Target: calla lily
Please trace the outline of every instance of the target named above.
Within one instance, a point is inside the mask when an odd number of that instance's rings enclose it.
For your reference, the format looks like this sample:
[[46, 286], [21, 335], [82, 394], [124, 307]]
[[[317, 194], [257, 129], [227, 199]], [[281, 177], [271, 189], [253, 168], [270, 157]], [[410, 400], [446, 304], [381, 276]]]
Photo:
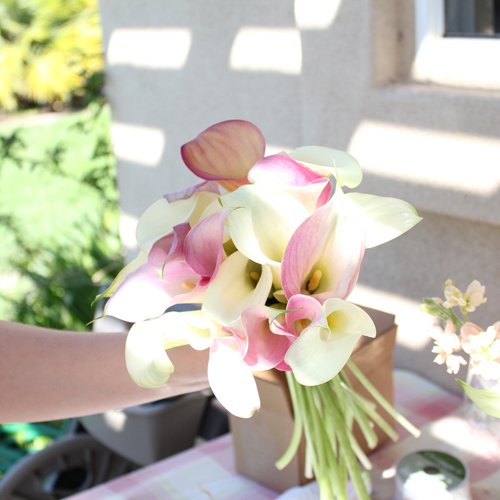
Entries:
[[208, 348], [212, 341], [210, 331], [203, 322], [200, 311], [193, 311], [184, 313], [170, 312], [154, 320], [139, 322], [133, 325], [127, 337], [125, 356], [127, 368], [132, 378], [139, 386], [147, 388], [159, 387], [166, 384], [174, 368], [166, 352], [168, 349], [189, 343], [193, 348], [200, 350]]
[[248, 184], [247, 175], [252, 166], [264, 156], [265, 148], [265, 139], [261, 132], [256, 126], [249, 122], [241, 120], [229, 120], [214, 125], [203, 131], [193, 140], [181, 146], [181, 156], [187, 167], [198, 177], [208, 180], [214, 180], [230, 192], [242, 185]]
[[305, 207], [294, 197], [285, 193], [272, 193], [259, 188], [253, 185], [243, 186], [236, 191], [220, 198], [221, 204], [226, 208], [241, 208], [231, 213], [228, 219], [228, 228], [233, 242], [238, 250], [251, 260], [260, 264], [279, 267], [284, 251], [291, 236], [297, 228], [309, 215]]
[[349, 193], [345, 194], [337, 193], [344, 197], [343, 208], [347, 213], [351, 213], [357, 217], [361, 221], [365, 228], [366, 240], [366, 248], [371, 248], [387, 242], [401, 235], [410, 229], [423, 219], [418, 215], [414, 207], [408, 203], [400, 199], [357, 193]]
[[337, 179], [340, 186], [346, 186], [350, 188], [355, 188], [362, 182], [362, 170], [357, 160], [349, 154], [345, 152], [320, 146], [305, 146], [296, 149], [288, 155], [294, 160], [303, 164], [312, 170], [326, 177], [333, 175]]
[[467, 395], [479, 409], [492, 416], [500, 418], [500, 383], [495, 384], [493, 387], [486, 389], [475, 389], [461, 380], [457, 379], [463, 387], [465, 392]]
[[170, 306], [180, 302], [189, 303], [202, 302], [207, 286], [217, 273], [221, 262], [225, 256], [223, 248], [223, 229], [224, 223], [231, 210], [224, 210], [208, 217], [199, 222], [190, 231], [188, 222], [174, 227], [174, 236], [167, 235], [156, 242], [152, 247], [147, 264], [128, 275], [105, 306], [105, 313], [127, 321], [139, 321], [159, 316]]
[[334, 196], [329, 202], [304, 221], [292, 236], [284, 253], [282, 263], [282, 283], [283, 291], [288, 299], [297, 294], [313, 294], [315, 299], [322, 303], [329, 298], [347, 298], [355, 285], [358, 275], [365, 248], [365, 234], [363, 225], [356, 216], [348, 216], [341, 207], [342, 198]]
[[191, 228], [189, 223], [182, 223], [174, 227], [172, 232], [164, 236], [154, 243], [148, 255], [147, 263], [163, 278], [163, 273], [165, 265], [169, 262], [184, 262], [184, 241]]
[[292, 297], [289, 301], [288, 308], [292, 310], [286, 313], [286, 319], [289, 331], [300, 333], [285, 355], [285, 362], [291, 367], [298, 382], [304, 385], [318, 385], [328, 381], [337, 375], [347, 362], [357, 342], [362, 335], [375, 337], [376, 329], [369, 315], [359, 307], [340, 299], [327, 299], [322, 306], [312, 297], [302, 295]]
[[172, 231], [173, 227], [182, 223], [187, 222], [193, 227], [199, 220], [201, 215], [207, 206], [215, 200], [220, 195], [212, 189], [215, 183], [211, 183], [211, 187], [207, 190], [205, 189], [208, 183], [201, 183], [194, 187], [196, 192], [187, 198], [183, 197], [191, 193], [191, 189], [169, 195], [166, 195], [148, 208], [139, 219], [136, 230], [136, 238], [140, 248], [147, 254], [154, 243]]
[[272, 308], [260, 305], [255, 305], [247, 308], [241, 315], [242, 324], [247, 338], [246, 347], [243, 358], [246, 364], [254, 371], [262, 371], [271, 369], [280, 366], [283, 362], [286, 353], [296, 337], [292, 334], [281, 328], [272, 330], [272, 326], [279, 316], [284, 316], [285, 311]]
[[259, 187], [273, 192], [280, 191], [284, 191], [292, 195], [296, 198], [305, 206], [309, 213], [313, 212], [318, 208], [324, 205], [329, 199], [331, 191], [331, 184], [329, 180], [323, 176], [312, 171], [289, 157], [285, 155], [278, 154], [266, 157], [261, 160], [253, 166], [248, 175], [248, 180]]
[[141, 266], [146, 263], [148, 257], [146, 253], [140, 251], [139, 255], [121, 270], [108, 288], [104, 292], [100, 294], [94, 299], [93, 303], [103, 298], [107, 297], [111, 297], [116, 291], [120, 285], [125, 279], [128, 275], [136, 270]]
[[255, 381], [250, 369], [242, 360], [236, 340], [229, 336], [218, 337], [213, 334], [223, 334], [220, 328], [213, 328], [212, 322], [206, 320], [201, 311], [191, 311], [189, 312], [169, 312], [154, 320], [137, 323], [130, 330], [126, 345], [126, 360], [127, 368], [133, 380], [139, 385], [146, 388], [159, 387], [167, 382], [174, 368], [168, 357], [166, 350], [182, 345], [190, 344], [194, 348], [198, 350], [210, 348], [210, 357], [208, 367], [208, 379], [215, 396], [233, 414], [242, 418], [247, 418], [260, 408], [260, 402]]
[[168, 269], [168, 276], [164, 273], [169, 281], [163, 281], [157, 272], [147, 263], [128, 275], [116, 290], [112, 297], [108, 300], [104, 308], [105, 315], [113, 316], [128, 322], [136, 322], [160, 316], [170, 306], [180, 302], [187, 303], [197, 303], [203, 300], [206, 287], [196, 285], [201, 278], [185, 263], [176, 263], [171, 264]]
[[241, 358], [237, 342], [234, 338], [215, 338], [210, 349], [210, 357], [208, 367], [208, 377], [210, 385], [219, 402], [234, 415], [243, 418], [250, 418], [260, 407], [260, 401], [254, 377], [250, 369]]
[[273, 277], [269, 266], [261, 265], [251, 261], [240, 252], [235, 252], [228, 257], [220, 267], [218, 272], [207, 288], [202, 308], [205, 316], [223, 326], [240, 328], [240, 317], [243, 311], [248, 307], [255, 304], [265, 304], [271, 289]]

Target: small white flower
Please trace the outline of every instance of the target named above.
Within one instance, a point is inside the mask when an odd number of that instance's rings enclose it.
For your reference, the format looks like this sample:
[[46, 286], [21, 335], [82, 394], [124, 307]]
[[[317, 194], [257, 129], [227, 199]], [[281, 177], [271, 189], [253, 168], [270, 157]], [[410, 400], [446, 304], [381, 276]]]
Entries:
[[461, 349], [461, 345], [460, 340], [456, 334], [456, 328], [451, 320], [447, 320], [447, 322], [444, 332], [442, 328], [436, 325], [429, 333], [431, 337], [435, 340], [435, 344], [431, 352], [437, 353], [437, 357], [433, 361], [438, 364], [442, 364], [446, 363], [448, 373], [457, 373], [461, 365], [466, 365], [467, 363], [463, 357], [453, 354], [455, 352]]
[[461, 292], [458, 288], [454, 286], [452, 281], [448, 280], [445, 284], [445, 296], [447, 300], [443, 304], [445, 307], [450, 308], [458, 306], [465, 312], [473, 312], [480, 305], [486, 302], [488, 300], [484, 297], [485, 287], [481, 285], [479, 281], [475, 280], [469, 285], [465, 293]]
[[496, 380], [500, 379], [500, 321], [487, 328], [487, 330], [470, 336], [466, 352], [469, 352], [471, 357], [471, 373], [478, 374], [488, 380]]

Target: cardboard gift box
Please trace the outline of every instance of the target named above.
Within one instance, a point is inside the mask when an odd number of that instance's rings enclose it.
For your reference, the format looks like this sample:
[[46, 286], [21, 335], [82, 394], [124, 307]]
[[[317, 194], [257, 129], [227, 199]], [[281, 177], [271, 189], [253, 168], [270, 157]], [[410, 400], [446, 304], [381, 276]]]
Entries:
[[[274, 465], [287, 449], [292, 435], [294, 426], [292, 406], [285, 373], [277, 370], [264, 371], [255, 374], [261, 402], [261, 410], [249, 419], [242, 419], [230, 415], [230, 425], [233, 441], [236, 468], [238, 472], [278, 492], [282, 492], [294, 486], [302, 485], [309, 481], [304, 475], [305, 455], [305, 442], [303, 438], [297, 453], [288, 466], [280, 471]], [[364, 307], [363, 308], [371, 317], [376, 327], [377, 334], [374, 339], [362, 336], [350, 358], [384, 397], [393, 404], [392, 358], [397, 328], [394, 322], [394, 315]], [[371, 396], [347, 370], [346, 371], [354, 389], [363, 396], [373, 401]], [[366, 453], [370, 452], [361, 431], [355, 427], [354, 432], [358, 442]], [[379, 446], [389, 439], [387, 435], [376, 426]], [[377, 405], [377, 410], [388, 423], [394, 426], [394, 420]]]

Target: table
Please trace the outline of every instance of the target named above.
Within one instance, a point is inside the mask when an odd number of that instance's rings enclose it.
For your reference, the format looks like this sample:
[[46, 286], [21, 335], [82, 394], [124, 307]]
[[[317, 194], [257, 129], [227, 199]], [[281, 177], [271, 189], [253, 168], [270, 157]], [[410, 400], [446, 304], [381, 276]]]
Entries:
[[[370, 456], [374, 469], [372, 474], [374, 485], [373, 500], [387, 500], [392, 494], [394, 465], [398, 458], [410, 452], [425, 449], [444, 451], [456, 456], [469, 466], [472, 495], [474, 500], [491, 500], [500, 498], [500, 440], [470, 426], [466, 419], [462, 398], [453, 395], [410, 371], [394, 370], [395, 407], [423, 432], [417, 440], [399, 427], [400, 440], [396, 443], [388, 443]], [[274, 500], [280, 495], [238, 474], [234, 468], [231, 435], [226, 435], [104, 484], [70, 497], [71, 500]]]

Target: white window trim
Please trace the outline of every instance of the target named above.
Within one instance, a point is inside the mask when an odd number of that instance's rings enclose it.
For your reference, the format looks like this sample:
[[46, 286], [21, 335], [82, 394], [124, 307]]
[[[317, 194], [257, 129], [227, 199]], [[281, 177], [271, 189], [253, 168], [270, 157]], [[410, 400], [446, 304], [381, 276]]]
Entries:
[[466, 88], [500, 90], [500, 39], [444, 37], [444, 0], [415, 0], [416, 28], [416, 55], [412, 70], [412, 79], [418, 82], [431, 83]]

